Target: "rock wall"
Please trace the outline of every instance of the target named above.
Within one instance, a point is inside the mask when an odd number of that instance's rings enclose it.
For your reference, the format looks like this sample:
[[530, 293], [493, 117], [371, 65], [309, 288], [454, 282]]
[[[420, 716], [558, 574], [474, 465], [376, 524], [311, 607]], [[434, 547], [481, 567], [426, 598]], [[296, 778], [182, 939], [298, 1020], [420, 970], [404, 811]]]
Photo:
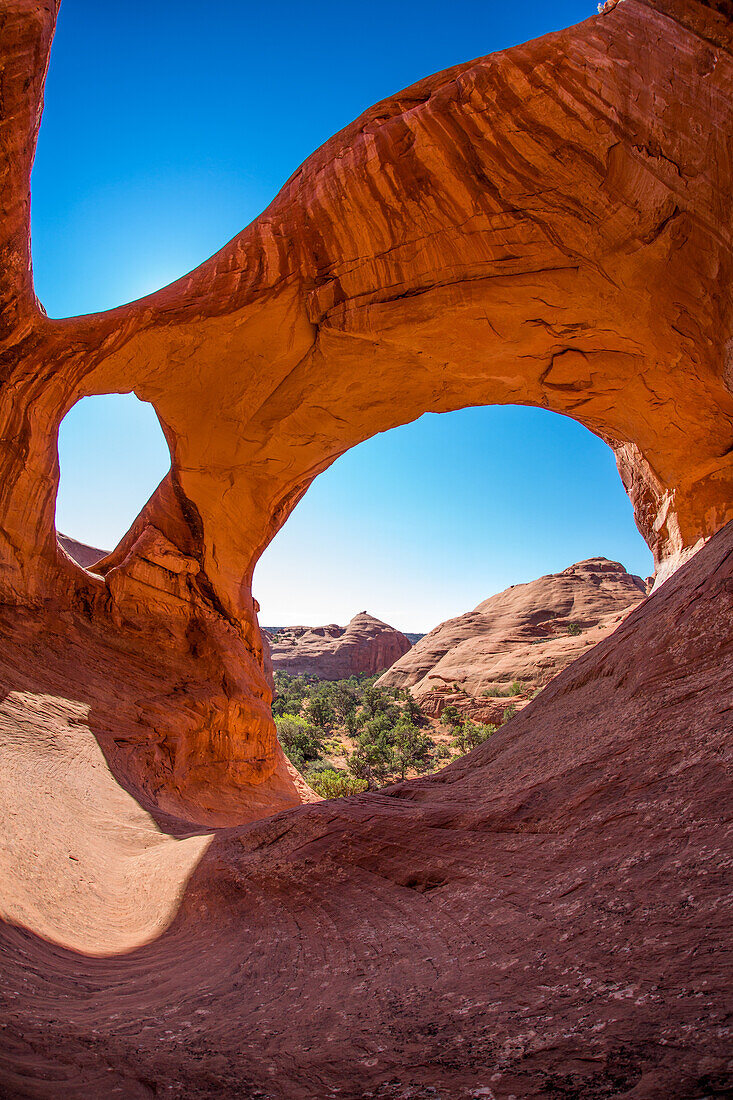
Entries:
[[[317, 474], [355, 443], [425, 413], [502, 401], [538, 405], [574, 417], [609, 442], [662, 578], [733, 515], [733, 397], [731, 393], [731, 29], [727, 5], [681, 0], [625, 0], [579, 26], [437, 74], [377, 105], [314, 153], [258, 219], [196, 271], [148, 298], [100, 315], [57, 321], [45, 316], [33, 294], [29, 237], [29, 180], [58, 0], [8, 0], [0, 26], [3, 59], [0, 164], [0, 601], [45, 613], [51, 634], [62, 639], [80, 617], [113, 636], [143, 665], [162, 652], [157, 693], [168, 705], [152, 736], [159, 748], [155, 773], [138, 781], [204, 819], [217, 812], [224, 787], [240, 821], [270, 788], [276, 805], [300, 797], [286, 778], [269, 710], [271, 692], [250, 581], [258, 557]], [[60, 551], [54, 531], [58, 425], [82, 395], [131, 390], [155, 406], [171, 450], [172, 469], [95, 580]], [[142, 768], [140, 752], [130, 750], [129, 769]]]

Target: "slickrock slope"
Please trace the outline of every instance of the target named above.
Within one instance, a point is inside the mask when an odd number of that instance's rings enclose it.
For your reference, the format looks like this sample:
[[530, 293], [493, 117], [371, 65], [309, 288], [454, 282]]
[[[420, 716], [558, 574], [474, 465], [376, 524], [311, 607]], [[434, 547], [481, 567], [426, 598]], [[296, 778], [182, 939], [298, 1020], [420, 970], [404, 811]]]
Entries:
[[[276, 789], [273, 805], [298, 797], [286, 783], [270, 711], [271, 692], [251, 582], [258, 557], [317, 474], [357, 442], [428, 412], [503, 401], [541, 406], [575, 417], [609, 442], [662, 578], [733, 516], [733, 401], [730, 356], [733, 310], [730, 224], [733, 111], [730, 4], [687, 0], [624, 0], [576, 27], [434, 75], [370, 109], [306, 160], [259, 218], [193, 273], [149, 297], [100, 315], [62, 320], [46, 318], [34, 297], [29, 240], [30, 174], [58, 0], [7, 0], [0, 21], [3, 60], [0, 147], [0, 604], [46, 611], [47, 629], [62, 641], [79, 614], [120, 639], [142, 666], [164, 653], [155, 697], [168, 700], [146, 756], [130, 749], [129, 768], [155, 768], [135, 781], [204, 819], [219, 813], [223, 785], [234, 824], [259, 811], [255, 787]], [[82, 571], [59, 549], [54, 530], [58, 424], [82, 395], [130, 390], [154, 404], [171, 450], [171, 469], [97, 579]]]
[[412, 647], [409, 639], [400, 632], [364, 611], [354, 616], [345, 628], [333, 624], [322, 627], [294, 627], [281, 630], [273, 637], [269, 638], [273, 668], [295, 674], [311, 674], [327, 680], [336, 680], [364, 673], [371, 675], [389, 668]]
[[[33, 668], [0, 646], [0, 800], [0, 893], [6, 921], [0, 925], [0, 1095], [39, 1100], [169, 1096], [182, 1100], [270, 1100], [488, 1098], [681, 1100], [731, 1095], [733, 954], [728, 903], [733, 847], [729, 817], [733, 732], [733, 525], [729, 525], [600, 644], [579, 659], [482, 748], [437, 775], [374, 794], [292, 810], [269, 820], [208, 835], [166, 820], [162, 827], [114, 781], [99, 734], [105, 674], [130, 674], [121, 655], [70, 684], [54, 670], [69, 666], [36, 635]], [[33, 646], [33, 623], [26, 624], [20, 640]]]
[[[379, 679], [380, 685], [407, 688], [424, 703], [427, 713], [438, 715], [447, 700], [478, 716], [475, 701], [492, 693], [492, 688], [505, 689], [515, 680], [527, 685], [528, 691], [544, 685], [588, 648], [614, 631], [627, 613], [646, 596], [647, 583], [627, 572], [621, 564], [597, 557], [573, 565], [562, 572], [512, 587], [485, 600], [472, 611], [438, 625]], [[466, 694], [457, 696], [451, 689], [455, 684]]]

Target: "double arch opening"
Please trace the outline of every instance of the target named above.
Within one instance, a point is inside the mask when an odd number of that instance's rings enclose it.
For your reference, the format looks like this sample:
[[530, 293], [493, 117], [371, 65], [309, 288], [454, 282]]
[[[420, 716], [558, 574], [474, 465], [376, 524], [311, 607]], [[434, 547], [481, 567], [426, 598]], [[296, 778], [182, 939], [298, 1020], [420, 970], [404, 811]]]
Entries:
[[[401, 629], [422, 632], [503, 588], [562, 568], [585, 557], [604, 556], [623, 561], [631, 571], [645, 575], [654, 569], [605, 444], [581, 425], [561, 415], [519, 406], [486, 406], [426, 416], [363, 442], [323, 473], [257, 563], [253, 584], [265, 626], [342, 621], [350, 608], [365, 605]], [[82, 397], [63, 419], [59, 431], [59, 484], [56, 506], [57, 536], [64, 550], [86, 570], [116, 549], [171, 468], [170, 452], [153, 405], [129, 393]], [[425, 603], [409, 622], [409, 601]], [[526, 462], [519, 463], [519, 450], [527, 450]], [[402, 606], [388, 606], [399, 593]]]

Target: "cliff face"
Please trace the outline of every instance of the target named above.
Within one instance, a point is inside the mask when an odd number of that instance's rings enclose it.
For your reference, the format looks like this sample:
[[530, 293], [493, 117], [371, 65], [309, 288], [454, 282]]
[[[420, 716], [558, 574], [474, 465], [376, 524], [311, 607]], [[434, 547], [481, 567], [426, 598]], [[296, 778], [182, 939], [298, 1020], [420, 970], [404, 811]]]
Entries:
[[[79, 616], [124, 645], [142, 668], [161, 652], [156, 697], [169, 700], [146, 748], [130, 746], [128, 766], [152, 797], [179, 801], [182, 812], [205, 819], [219, 812], [224, 787], [236, 820], [244, 820], [270, 788], [275, 806], [300, 797], [285, 781], [270, 710], [267, 658], [250, 584], [258, 557], [317, 474], [358, 441], [423, 414], [485, 403], [526, 402], [573, 416], [609, 442], [662, 578], [733, 515], [733, 400], [731, 378], [731, 34], [726, 7], [680, 0], [624, 0], [578, 26], [428, 78], [370, 109], [308, 159], [259, 218], [196, 271], [152, 296], [104, 314], [58, 321], [45, 317], [33, 295], [29, 241], [29, 181], [57, 0], [9, 0], [0, 23], [3, 60], [0, 173], [0, 603], [47, 612], [48, 645], [64, 640]], [[58, 424], [83, 395], [132, 390], [155, 406], [171, 449], [172, 468], [97, 578], [83, 572], [58, 547], [54, 527]], [[137, 698], [136, 679], [117, 691]]]
[[[380, 678], [379, 684], [395, 687], [409, 687], [430, 714], [439, 714], [447, 699], [477, 716], [478, 712], [473, 701], [492, 694], [492, 688], [505, 689], [515, 680], [526, 685], [528, 694], [535, 688], [543, 686], [582, 653], [615, 630], [626, 614], [646, 596], [647, 584], [617, 563], [596, 557], [576, 564], [557, 574], [545, 576], [527, 584], [516, 585], [482, 602], [471, 612], [442, 623], [420, 641]], [[455, 684], [466, 694], [453, 699]], [[484, 702], [493, 711], [497, 707]]]
[[269, 636], [273, 669], [285, 671], [295, 675], [308, 674], [329, 680], [341, 679], [360, 674], [371, 675], [389, 668], [410, 649], [411, 643], [405, 635], [365, 612], [355, 615], [345, 628], [333, 624], [322, 627], [297, 627], [279, 630], [275, 636]]
[[61, 548], [78, 564], [86, 569], [90, 569], [107, 556], [108, 551], [88, 545], [63, 534], [57, 533], [58, 542]]

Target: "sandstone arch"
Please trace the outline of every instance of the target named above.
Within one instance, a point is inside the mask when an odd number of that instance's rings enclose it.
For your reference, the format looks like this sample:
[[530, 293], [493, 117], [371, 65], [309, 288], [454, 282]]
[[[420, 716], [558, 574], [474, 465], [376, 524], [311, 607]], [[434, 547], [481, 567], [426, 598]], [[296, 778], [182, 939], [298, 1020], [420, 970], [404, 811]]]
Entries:
[[[166, 652], [156, 684], [166, 706], [152, 735], [149, 717], [133, 718], [118, 763], [142, 797], [199, 821], [244, 820], [303, 798], [274, 742], [264, 653], [249, 582], [258, 556], [317, 474], [354, 443], [429, 411], [505, 402], [536, 404], [573, 416], [609, 442], [662, 577], [733, 516], [733, 396], [731, 392], [731, 34], [728, 7], [681, 0], [624, 0], [577, 27], [429, 78], [371, 109], [307, 160], [261, 217], [191, 275], [147, 298], [101, 315], [58, 321], [45, 318], [33, 294], [28, 233], [29, 179], [47, 58], [58, 2], [10, 0], [2, 29], [5, 56], [0, 314], [2, 348], [0, 590], [2, 601], [91, 629], [135, 663], [155, 645]], [[103, 563], [104, 580], [79, 571], [57, 548], [53, 527], [57, 424], [81, 395], [131, 390], [156, 406], [172, 450], [173, 469], [118, 548]], [[120, 660], [120, 693], [133, 672]]]

